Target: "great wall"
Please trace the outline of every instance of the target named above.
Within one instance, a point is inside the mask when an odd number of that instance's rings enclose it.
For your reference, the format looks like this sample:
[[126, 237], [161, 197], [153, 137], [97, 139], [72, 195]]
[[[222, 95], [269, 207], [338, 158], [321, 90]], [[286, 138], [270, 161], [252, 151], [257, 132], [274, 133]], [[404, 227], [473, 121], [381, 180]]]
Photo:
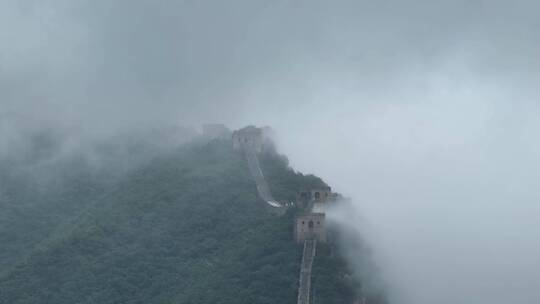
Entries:
[[[311, 279], [312, 268], [316, 255], [317, 242], [327, 242], [327, 233], [325, 223], [325, 212], [314, 212], [313, 210], [324, 210], [324, 205], [329, 202], [337, 200], [338, 195], [332, 192], [330, 187], [318, 189], [309, 189], [299, 190], [298, 199], [294, 204], [304, 211], [296, 217], [295, 221], [294, 230], [295, 240], [299, 243], [303, 243], [303, 250], [299, 278], [297, 304], [310, 304]], [[282, 215], [290, 204], [285, 203], [281, 203], [275, 200], [268, 185], [260, 166], [257, 154], [262, 152], [266, 143], [270, 140], [268, 135], [269, 129], [265, 128], [257, 128], [253, 126], [249, 126], [232, 133], [233, 148], [244, 153], [251, 174], [255, 182], [258, 194], [261, 199], [266, 202], [268, 207], [274, 212]], [[213, 132], [222, 135], [227, 133], [216, 125], [211, 128]]]
[[266, 182], [256, 154], [262, 151], [264, 134], [263, 129], [252, 127], [248, 127], [233, 134], [233, 144], [236, 149], [240, 149], [243, 151], [247, 161], [250, 172], [255, 182], [260, 198], [273, 208], [281, 208], [284, 206], [277, 202], [273, 197], [267, 182]]
[[224, 125], [218, 124], [203, 125], [203, 134], [210, 138], [232, 138], [233, 148], [243, 154], [247, 162], [250, 173], [256, 185], [258, 195], [262, 201], [266, 202], [266, 206], [272, 212], [279, 215], [284, 214], [288, 207], [295, 206], [302, 211], [295, 217], [294, 234], [296, 242], [303, 245], [302, 257], [298, 283], [297, 304], [310, 304], [312, 267], [316, 256], [317, 242], [326, 243], [328, 238], [325, 220], [325, 207], [328, 203], [337, 201], [339, 197], [338, 193], [333, 193], [330, 187], [306, 189], [299, 189], [297, 200], [292, 204], [285, 202], [278, 202], [272, 195], [271, 190], [265, 178], [259, 162], [258, 155], [268, 146], [272, 145], [270, 128], [258, 128], [251, 125], [231, 133]]

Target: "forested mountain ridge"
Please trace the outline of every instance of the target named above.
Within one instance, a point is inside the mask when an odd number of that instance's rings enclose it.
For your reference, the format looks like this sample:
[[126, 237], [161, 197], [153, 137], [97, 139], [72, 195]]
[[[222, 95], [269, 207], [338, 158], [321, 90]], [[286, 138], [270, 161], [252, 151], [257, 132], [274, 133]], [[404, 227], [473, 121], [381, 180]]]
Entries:
[[[230, 139], [208, 141], [197, 140], [141, 161], [126, 173], [118, 176], [107, 173], [89, 175], [90, 170], [82, 169], [62, 185], [62, 191], [41, 192], [41, 205], [13, 211], [27, 200], [19, 184], [2, 191], [2, 207], [10, 210], [5, 217], [15, 226], [3, 225], [1, 234], [3, 243], [13, 248], [1, 258], [6, 262], [0, 265], [0, 303], [260, 303], [296, 303], [297, 283], [301, 249], [292, 239], [294, 209], [279, 218], [266, 210], [264, 202], [260, 201], [242, 155], [232, 149]], [[284, 157], [271, 152], [261, 155], [262, 165], [276, 199], [293, 201], [299, 188], [325, 184], [319, 178], [299, 174], [290, 169]], [[320, 251], [323, 262], [320, 270], [325, 282], [317, 287], [319, 303], [351, 303], [355, 292], [345, 275], [348, 267], [329, 249]], [[44, 223], [34, 226], [28, 212], [41, 213], [48, 209], [47, 219], [34, 216]], [[62, 221], [51, 230], [36, 234], [35, 230], [45, 227], [55, 219]], [[8, 183], [17, 180], [10, 176], [2, 178]], [[56, 210], [70, 205], [70, 212]]]

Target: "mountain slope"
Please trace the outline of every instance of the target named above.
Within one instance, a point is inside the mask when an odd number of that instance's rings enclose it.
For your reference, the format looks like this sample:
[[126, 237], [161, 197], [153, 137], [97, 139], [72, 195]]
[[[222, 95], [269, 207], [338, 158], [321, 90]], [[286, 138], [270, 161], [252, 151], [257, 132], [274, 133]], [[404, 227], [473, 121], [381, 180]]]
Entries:
[[[229, 140], [215, 140], [208, 143], [192, 143], [138, 166], [112, 187], [106, 189], [74, 219], [60, 226], [53, 235], [40, 242], [33, 252], [0, 278], [0, 303], [283, 303], [296, 303], [297, 283], [301, 250], [292, 237], [294, 209], [279, 218], [267, 211], [265, 203], [258, 199], [256, 189], [242, 155], [234, 151]], [[321, 184], [321, 180], [312, 176], [307, 177], [290, 170], [284, 158], [270, 153], [262, 156], [262, 164], [277, 199], [293, 200], [298, 188]], [[323, 288], [347, 288], [342, 271], [326, 269], [334, 285], [321, 287], [322, 294], [329, 294]], [[351, 292], [339, 293], [324, 303], [350, 303]], [[327, 259], [337, 260], [328, 253]], [[87, 194], [81, 192], [80, 200]]]

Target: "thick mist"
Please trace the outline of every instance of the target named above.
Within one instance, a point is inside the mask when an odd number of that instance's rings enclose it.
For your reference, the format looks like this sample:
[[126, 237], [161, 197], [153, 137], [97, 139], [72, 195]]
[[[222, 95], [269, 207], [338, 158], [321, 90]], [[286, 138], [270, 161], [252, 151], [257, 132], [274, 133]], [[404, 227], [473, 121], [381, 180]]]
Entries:
[[[364, 119], [354, 123], [336, 120], [335, 126], [311, 135], [294, 134], [305, 138], [299, 143], [292, 139], [285, 140], [293, 166], [324, 176], [336, 189], [352, 197], [353, 209], [330, 214], [331, 219], [342, 221], [345, 229], [352, 229], [364, 237], [375, 251], [374, 257], [381, 269], [394, 303], [526, 303], [537, 298], [534, 292], [539, 283], [538, 278], [540, 244], [538, 195], [538, 144], [534, 139], [539, 127], [530, 111], [538, 112], [536, 108], [520, 109], [500, 109], [493, 104], [488, 111], [469, 108], [467, 115], [461, 112], [462, 107], [450, 109], [441, 104], [435, 109], [427, 105], [416, 104], [407, 106], [372, 109]], [[320, 138], [333, 138], [327, 142]]]
[[[354, 212], [332, 216], [358, 232], [372, 248], [394, 303], [534, 303], [540, 300], [536, 289], [540, 284], [540, 242], [539, 171], [540, 55], [540, 7], [536, 1], [288, 1], [126, 1], [9, 0], [0, 2], [0, 158], [7, 159], [26, 151], [29, 136], [49, 129], [62, 145], [52, 155], [83, 149], [88, 142], [140, 130], [168, 128], [220, 121], [234, 128], [248, 124], [271, 125], [276, 132], [280, 152], [289, 156], [293, 168], [320, 176], [353, 201]], [[167, 138], [155, 144], [176, 142]]]

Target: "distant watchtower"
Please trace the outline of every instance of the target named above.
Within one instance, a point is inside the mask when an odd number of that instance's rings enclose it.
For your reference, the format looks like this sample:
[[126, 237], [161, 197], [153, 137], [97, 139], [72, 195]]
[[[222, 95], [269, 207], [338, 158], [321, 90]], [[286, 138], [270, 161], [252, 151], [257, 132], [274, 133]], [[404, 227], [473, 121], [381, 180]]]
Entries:
[[295, 238], [297, 242], [302, 242], [306, 240], [316, 240], [320, 242], [326, 242], [327, 238], [325, 223], [325, 213], [310, 213], [308, 214], [301, 215], [296, 218], [295, 229]]
[[258, 128], [254, 126], [249, 126], [233, 132], [232, 138], [233, 142], [233, 148], [236, 150], [240, 150], [243, 146], [247, 146], [253, 148], [255, 152], [259, 153], [263, 150], [263, 146], [270, 130], [268, 127], [262, 128]]
[[299, 192], [299, 199], [302, 200], [312, 200], [316, 202], [322, 202], [330, 200], [332, 200], [336, 197], [334, 193], [332, 193], [331, 187], [321, 187], [317, 188], [313, 188]]
[[338, 198], [338, 193], [333, 193], [331, 187], [318, 187], [316, 188], [312, 188], [305, 190], [299, 192], [297, 199], [297, 201], [300, 207], [310, 210], [315, 206], [322, 206], [327, 203], [336, 201]]

